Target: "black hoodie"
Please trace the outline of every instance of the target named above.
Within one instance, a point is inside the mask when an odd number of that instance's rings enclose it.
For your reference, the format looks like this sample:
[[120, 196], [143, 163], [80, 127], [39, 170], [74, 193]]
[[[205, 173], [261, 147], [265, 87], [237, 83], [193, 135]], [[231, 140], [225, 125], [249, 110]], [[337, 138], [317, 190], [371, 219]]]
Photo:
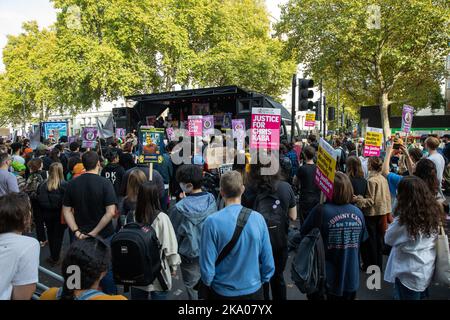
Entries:
[[102, 171], [100, 176], [104, 177], [110, 181], [113, 185], [117, 196], [121, 195], [120, 194], [120, 189], [122, 181], [123, 175], [124, 177], [125, 171], [124, 169], [120, 164], [116, 163], [109, 163]]

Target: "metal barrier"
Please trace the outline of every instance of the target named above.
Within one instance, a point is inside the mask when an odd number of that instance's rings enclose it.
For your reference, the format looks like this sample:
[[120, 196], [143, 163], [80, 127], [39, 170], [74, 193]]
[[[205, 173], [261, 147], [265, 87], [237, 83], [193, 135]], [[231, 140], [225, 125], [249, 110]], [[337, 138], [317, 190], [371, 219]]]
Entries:
[[[58, 281], [62, 283], [64, 283], [64, 278], [61, 276], [41, 266], [39, 266], [39, 272], [41, 272], [45, 274], [51, 278]], [[42, 292], [44, 292], [50, 288], [41, 283], [37, 283], [36, 285], [36, 289]], [[40, 299], [40, 295], [35, 292], [32, 297], [32, 300], [38, 300]]]

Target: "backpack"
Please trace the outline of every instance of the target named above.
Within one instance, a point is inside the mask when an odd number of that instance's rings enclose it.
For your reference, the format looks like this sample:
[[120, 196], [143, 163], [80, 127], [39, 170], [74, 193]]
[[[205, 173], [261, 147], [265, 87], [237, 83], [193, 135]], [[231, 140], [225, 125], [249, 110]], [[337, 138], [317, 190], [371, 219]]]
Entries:
[[30, 175], [28, 179], [25, 187], [24, 190], [28, 195], [31, 200], [36, 200], [39, 187], [44, 181], [44, 179], [40, 173], [34, 173]]
[[61, 187], [56, 190], [50, 191], [48, 191], [48, 186], [46, 182], [43, 182], [39, 187], [37, 195], [37, 199], [41, 207], [47, 210], [59, 210], [61, 209], [63, 205], [63, 201], [64, 193], [61, 188]]
[[152, 284], [157, 278], [160, 283], [164, 291], [167, 290], [167, 285], [161, 274], [161, 258], [162, 260], [161, 246], [155, 232], [154, 228], [150, 225], [144, 225], [132, 222], [125, 225], [118, 233], [114, 235], [111, 241], [112, 266], [115, 283], [127, 286], [146, 286]]
[[264, 218], [268, 227], [269, 234], [272, 247], [274, 251], [281, 249], [286, 248], [287, 244], [287, 237], [288, 229], [289, 225], [287, 220], [287, 216], [282, 207], [281, 202], [278, 196], [273, 193], [265, 192], [258, 195], [255, 200], [255, 204], [253, 209], [261, 214]]
[[318, 209], [319, 210], [318, 217], [319, 223], [301, 240], [296, 252], [291, 268], [291, 278], [301, 292], [305, 294], [311, 294], [315, 293], [322, 294], [325, 292], [326, 279], [325, 260], [325, 249], [319, 226], [321, 225], [322, 217], [322, 205], [320, 205]]

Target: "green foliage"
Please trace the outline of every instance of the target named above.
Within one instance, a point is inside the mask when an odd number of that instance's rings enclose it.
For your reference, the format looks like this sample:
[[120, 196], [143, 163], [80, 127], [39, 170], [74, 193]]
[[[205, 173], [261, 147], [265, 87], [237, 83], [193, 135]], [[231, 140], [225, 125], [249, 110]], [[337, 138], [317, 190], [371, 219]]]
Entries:
[[[391, 103], [397, 107], [406, 103], [422, 109], [430, 104], [429, 95], [420, 94], [439, 85], [444, 75], [444, 58], [449, 53], [448, 42], [450, 35], [450, 8], [446, 0], [420, 0], [414, 1], [392, 0], [344, 0], [338, 1], [316, 0], [291, 0], [282, 8], [282, 18], [277, 27], [278, 35], [288, 35], [286, 54], [304, 64], [308, 73], [317, 79], [323, 78], [325, 91], [331, 103], [336, 105], [335, 96], [337, 74], [340, 73], [342, 101], [349, 107], [354, 109], [362, 105], [380, 105], [383, 113]], [[367, 24], [371, 16], [368, 11], [368, 5], [378, 5], [381, 13], [379, 28], [369, 28]], [[338, 58], [342, 63], [339, 69], [335, 66]]]
[[284, 58], [282, 41], [271, 38], [268, 15], [262, 0], [67, 0], [52, 0], [58, 12], [57, 21], [50, 30], [39, 30], [36, 23], [25, 24], [22, 36], [10, 37], [3, 54], [6, 72], [0, 79], [0, 95], [5, 98], [0, 104], [3, 118], [13, 117], [19, 121], [22, 117], [17, 111], [24, 100], [19, 90], [26, 85], [27, 119], [34, 111], [44, 120], [52, 110], [68, 110], [75, 114], [88, 109], [94, 104], [98, 105], [102, 99], [111, 100], [130, 94], [169, 91], [176, 84], [192, 86], [237, 85], [262, 92], [279, 98], [289, 86], [291, 77], [296, 68], [294, 59]]

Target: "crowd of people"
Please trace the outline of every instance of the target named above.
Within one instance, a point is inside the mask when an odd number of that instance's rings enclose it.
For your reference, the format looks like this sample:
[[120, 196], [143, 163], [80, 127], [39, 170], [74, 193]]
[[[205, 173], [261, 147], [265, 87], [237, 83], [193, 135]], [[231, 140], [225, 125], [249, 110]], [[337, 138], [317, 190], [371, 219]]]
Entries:
[[[28, 139], [14, 141], [0, 141], [0, 249], [0, 299], [31, 299], [37, 288], [40, 250], [49, 246], [50, 255], [46, 262], [52, 266], [60, 266], [65, 281], [70, 275], [66, 269], [74, 264], [81, 268], [81, 287], [73, 289], [65, 282], [61, 288], [52, 288], [41, 294], [41, 300], [126, 300], [115, 280], [111, 248], [114, 236], [130, 223], [153, 227], [160, 244], [161, 260], [160, 276], [147, 286], [132, 286], [130, 298], [137, 300], [164, 300], [172, 289], [172, 278], [180, 271], [188, 299], [226, 299], [287, 300], [287, 290], [284, 275], [289, 253], [314, 227], [319, 229], [325, 242], [326, 280], [324, 291], [308, 295], [308, 299], [354, 300], [360, 285], [360, 272], [372, 266], [384, 267], [383, 256], [388, 256], [383, 278], [393, 285], [393, 298], [398, 299], [424, 299], [433, 278], [438, 228], [445, 224], [448, 207], [445, 196], [450, 187], [450, 137], [428, 136], [418, 144], [395, 137], [390, 139], [381, 157], [363, 157], [364, 142], [347, 135], [334, 137], [329, 141], [338, 155], [332, 198], [321, 204], [320, 190], [315, 181], [318, 146], [317, 136], [311, 135], [304, 141], [282, 142], [279, 155], [280, 170], [274, 175], [261, 175], [262, 170], [271, 164], [250, 164], [247, 153], [245, 165], [234, 164], [232, 170], [221, 174], [217, 182], [217, 194], [205, 186], [205, 171], [210, 171], [204, 161], [176, 165], [171, 158], [172, 153], [181, 152], [176, 142], [170, 142], [162, 161], [151, 170], [148, 165], [138, 165], [136, 159], [137, 137], [131, 133], [126, 140], [99, 141], [97, 149], [86, 149], [78, 142], [69, 143], [62, 137], [57, 145], [41, 144], [32, 150]], [[63, 240], [67, 229], [71, 246], [62, 254]], [[299, 222], [300, 230], [292, 236], [292, 225]]]

